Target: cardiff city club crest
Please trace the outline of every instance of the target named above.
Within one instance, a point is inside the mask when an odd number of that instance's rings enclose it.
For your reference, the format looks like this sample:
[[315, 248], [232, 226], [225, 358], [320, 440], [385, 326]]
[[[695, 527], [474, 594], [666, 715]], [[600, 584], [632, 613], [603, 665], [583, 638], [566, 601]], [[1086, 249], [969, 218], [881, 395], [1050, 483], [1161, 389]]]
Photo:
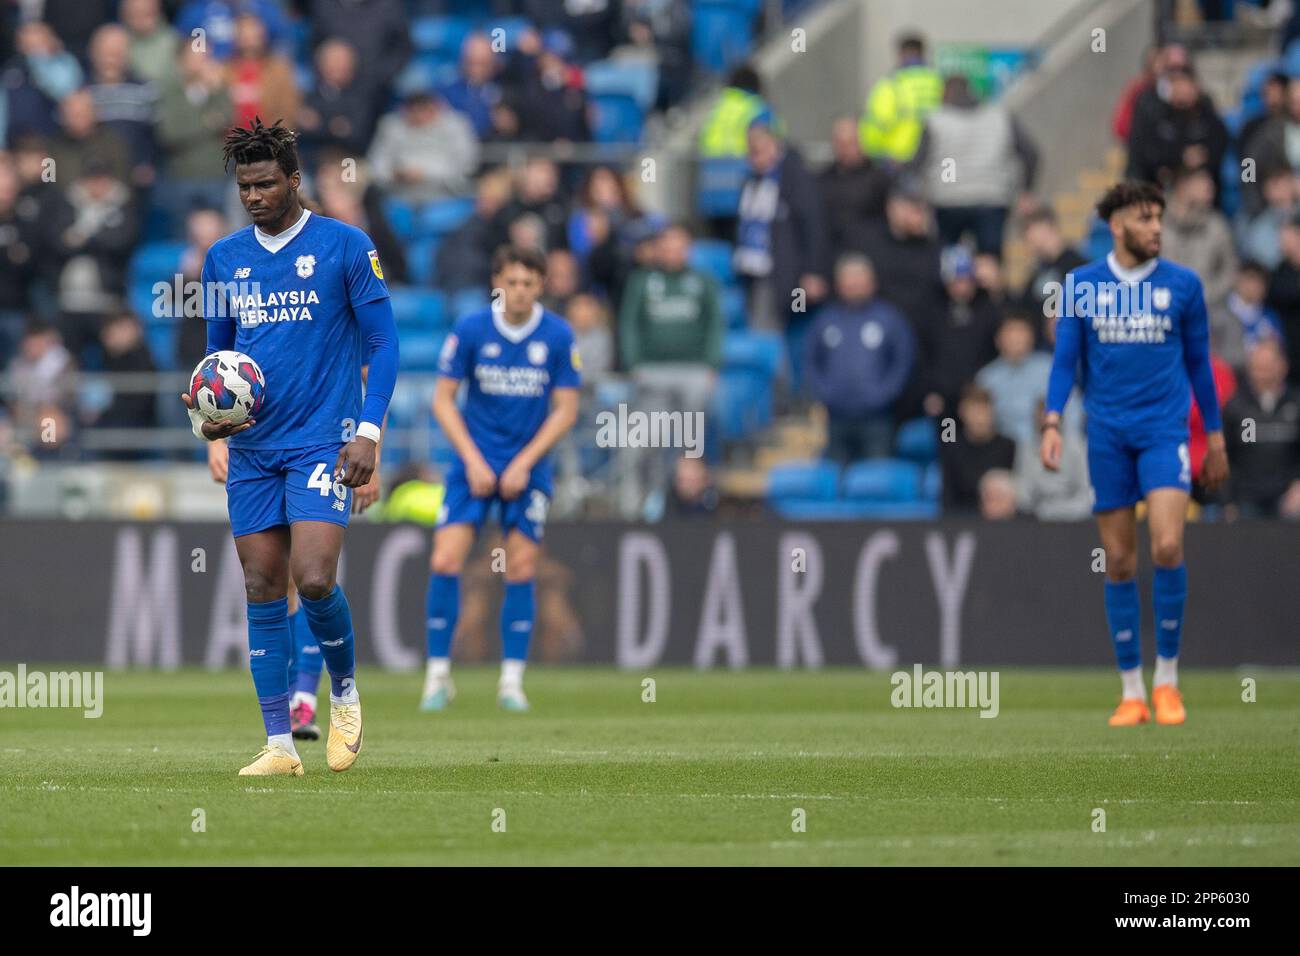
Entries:
[[1154, 309], [1163, 311], [1169, 308], [1171, 301], [1171, 293], [1169, 288], [1165, 287], [1159, 287], [1154, 289], [1152, 299]]
[[535, 341], [529, 344], [527, 350], [527, 355], [528, 359], [532, 364], [540, 366], [546, 362], [548, 351], [545, 342]]
[[296, 271], [298, 276], [305, 279], [313, 275], [316, 262], [314, 255], [304, 255], [298, 257], [295, 262]]

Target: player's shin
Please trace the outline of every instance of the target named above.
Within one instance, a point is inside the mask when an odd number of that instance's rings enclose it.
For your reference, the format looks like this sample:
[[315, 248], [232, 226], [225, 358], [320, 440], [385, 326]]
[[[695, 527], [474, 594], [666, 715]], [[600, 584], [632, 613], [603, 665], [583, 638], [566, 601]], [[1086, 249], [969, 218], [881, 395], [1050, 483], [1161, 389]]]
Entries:
[[422, 697], [427, 699], [438, 693], [448, 679], [450, 668], [450, 651], [459, 612], [459, 575], [431, 573], [426, 594], [426, 637], [427, 659], [425, 686]]
[[1157, 656], [1153, 686], [1177, 685], [1177, 659], [1179, 653], [1187, 589], [1187, 577], [1185, 564], [1170, 568], [1156, 566], [1154, 571], [1153, 592], [1153, 603], [1156, 626]]
[[336, 584], [333, 590], [322, 599], [312, 600], [300, 594], [300, 600], [312, 632], [316, 637], [325, 665], [329, 669], [332, 697], [347, 701], [355, 696], [355, 663], [353, 626], [349, 605], [340, 587]]
[[287, 614], [287, 599], [281, 598], [275, 601], [248, 604], [247, 609], [250, 657], [250, 668], [263, 717], [269, 744], [279, 744], [290, 754], [296, 754], [290, 730], [288, 664], [292, 643]]
[[1107, 580], [1105, 584], [1105, 606], [1107, 619], [1123, 684], [1123, 697], [1127, 699], [1146, 699], [1141, 672], [1140, 605], [1136, 579], [1119, 582]]
[[[498, 695], [503, 705], [517, 709], [527, 709], [522, 692], [523, 674], [533, 628], [535, 611], [534, 581], [506, 582], [501, 615], [501, 630], [503, 649], [503, 659]], [[521, 707], [512, 707], [512, 702], [522, 703]]]

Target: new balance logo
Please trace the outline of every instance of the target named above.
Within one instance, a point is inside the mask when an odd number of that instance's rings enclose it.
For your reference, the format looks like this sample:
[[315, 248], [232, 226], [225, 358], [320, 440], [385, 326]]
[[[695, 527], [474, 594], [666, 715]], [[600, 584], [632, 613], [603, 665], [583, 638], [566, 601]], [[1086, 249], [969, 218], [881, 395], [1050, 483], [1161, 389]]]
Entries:
[[326, 641], [322, 640], [318, 642], [322, 646], [336, 647], [340, 646], [344, 643], [345, 639], [339, 639], [334, 641]]
[[235, 270], [234, 277], [236, 280], [245, 279], [249, 277], [251, 273], [251, 267], [242, 267]]
[[1125, 642], [1132, 640], [1133, 634], [1132, 629], [1125, 629], [1116, 633], [1115, 638], [1116, 641]]

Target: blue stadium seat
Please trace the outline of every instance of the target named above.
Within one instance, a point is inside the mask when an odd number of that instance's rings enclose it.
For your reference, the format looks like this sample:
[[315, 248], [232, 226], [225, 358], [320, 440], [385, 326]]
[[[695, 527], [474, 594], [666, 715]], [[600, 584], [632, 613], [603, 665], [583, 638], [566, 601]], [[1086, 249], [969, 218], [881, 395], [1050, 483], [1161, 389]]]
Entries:
[[418, 328], [399, 329], [400, 370], [407, 372], [436, 372], [439, 356], [445, 336]]
[[839, 480], [839, 468], [835, 463], [826, 461], [786, 462], [773, 467], [769, 473], [767, 498], [771, 501], [786, 499], [797, 499], [819, 501], [832, 501], [836, 499]]
[[698, 161], [697, 169], [695, 206], [697, 214], [706, 218], [734, 216], [738, 210], [741, 189], [748, 172], [747, 159], [732, 157], [702, 158]]
[[415, 74], [421, 83], [427, 83], [426, 89], [434, 89], [456, 81], [458, 74], [459, 58], [457, 53], [436, 51], [432, 52], [425, 51], [416, 53], [411, 62], [419, 67]]
[[773, 417], [773, 383], [782, 361], [782, 338], [776, 332], [726, 332], [723, 342], [723, 365], [714, 399], [713, 415], [722, 441], [732, 441], [749, 438], [770, 425]]
[[643, 112], [648, 112], [654, 107], [658, 84], [658, 68], [650, 62], [601, 60], [587, 64], [583, 70], [586, 89], [590, 95], [624, 94], [632, 97]]
[[717, 73], [722, 73], [748, 56], [753, 44], [753, 26], [758, 0], [697, 0], [692, 10], [692, 52], [696, 63], [704, 69]]
[[470, 17], [442, 15], [432, 15], [418, 18], [411, 23], [410, 34], [413, 44], [418, 51], [448, 53], [458, 58], [463, 41], [473, 29], [473, 21]]
[[775, 378], [781, 367], [783, 346], [782, 339], [779, 333], [770, 331], [747, 331], [743, 332], [727, 332], [724, 336], [722, 350], [723, 363], [726, 367], [748, 369], [770, 380]]
[[414, 237], [417, 206], [395, 197], [386, 197], [383, 201], [383, 211], [389, 226], [397, 237], [404, 241], [409, 241]]
[[151, 284], [158, 281], [174, 281], [175, 274], [179, 271], [180, 261], [187, 243], [181, 241], [163, 240], [142, 243], [136, 250], [132, 256], [128, 266], [128, 277], [131, 282], [147, 282]]
[[[169, 321], [146, 321], [144, 325], [145, 339], [154, 360], [159, 369], [172, 369], [176, 363], [177, 323]], [[190, 372], [189, 368], [183, 371]]]
[[127, 293], [127, 304], [135, 314], [147, 323], [155, 319], [153, 306], [154, 298], [153, 285], [155, 281], [166, 281], [161, 280], [137, 279], [132, 281], [128, 286]]
[[692, 242], [689, 258], [689, 265], [693, 268], [710, 274], [724, 287], [734, 284], [736, 280], [732, 265], [732, 243], [723, 240], [699, 239]]
[[936, 460], [938, 451], [938, 444], [935, 421], [927, 417], [920, 417], [909, 420], [901, 425], [895, 438], [895, 452], [899, 458], [925, 465]]
[[447, 321], [446, 299], [442, 293], [434, 290], [405, 286], [395, 286], [390, 288], [394, 317], [400, 331], [408, 329], [425, 331], [440, 330], [446, 327]]
[[926, 467], [922, 477], [921, 491], [923, 499], [934, 502], [939, 502], [942, 490], [942, 472], [938, 462], [933, 462]]
[[309, 95], [315, 91], [316, 74], [310, 63], [296, 63], [293, 68], [299, 94], [303, 96]]
[[1089, 232], [1084, 242], [1083, 255], [1090, 261], [1105, 257], [1112, 249], [1113, 243], [1108, 224], [1100, 220], [1094, 212], [1090, 216], [1090, 223]]
[[405, 250], [408, 273], [413, 284], [428, 287], [434, 284], [437, 249], [442, 241], [441, 237], [426, 237], [408, 243]]
[[895, 503], [916, 501], [920, 498], [922, 469], [916, 463], [899, 459], [871, 459], [854, 462], [845, 469], [843, 484], [843, 495], [845, 499]]
[[744, 290], [738, 286], [726, 286], [722, 288], [721, 300], [722, 308], [726, 317], [726, 322], [728, 330], [744, 330], [747, 326], [747, 310]]
[[589, 98], [593, 116], [592, 139], [599, 143], [640, 143], [644, 119], [644, 111], [633, 96], [626, 93], [593, 93]]
[[488, 305], [490, 301], [488, 291], [479, 289], [471, 288], [458, 291], [450, 297], [450, 306], [451, 324], [469, 312], [476, 311]]
[[456, 197], [427, 203], [415, 213], [413, 238], [441, 237], [455, 230], [474, 212], [475, 197]]
[[1279, 63], [1275, 64], [1281, 71], [1292, 77], [1300, 76], [1300, 42], [1293, 41], [1288, 46]]

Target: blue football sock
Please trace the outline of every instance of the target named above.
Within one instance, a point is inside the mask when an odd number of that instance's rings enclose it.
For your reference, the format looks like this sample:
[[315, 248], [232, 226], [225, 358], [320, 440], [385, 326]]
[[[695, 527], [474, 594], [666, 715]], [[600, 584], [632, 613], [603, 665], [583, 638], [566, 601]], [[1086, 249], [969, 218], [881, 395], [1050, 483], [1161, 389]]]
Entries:
[[1156, 567], [1154, 572], [1153, 593], [1153, 603], [1156, 631], [1157, 654], [1164, 658], [1176, 658], [1179, 652], [1187, 588], [1187, 576], [1185, 564], [1172, 568]]
[[336, 584], [332, 592], [322, 599], [312, 600], [300, 595], [300, 603], [306, 614], [310, 628], [316, 637], [321, 653], [330, 675], [332, 695], [342, 697], [349, 693], [355, 685], [355, 664], [353, 627], [349, 606], [341, 588]]
[[1122, 582], [1114, 582], [1109, 580], [1105, 581], [1105, 602], [1106, 614], [1115, 650], [1118, 666], [1121, 671], [1132, 669], [1141, 665], [1140, 620], [1140, 606], [1136, 579]]
[[317, 695], [320, 677], [324, 663], [320, 648], [312, 631], [306, 615], [300, 603], [298, 611], [289, 616], [289, 624], [292, 635], [295, 654], [294, 660], [297, 666], [290, 669], [290, 686], [293, 691]]
[[501, 630], [504, 660], [526, 660], [534, 621], [534, 582], [530, 580], [523, 582], [506, 582], [505, 595], [501, 611]]
[[459, 575], [430, 574], [426, 597], [426, 635], [427, 657], [445, 658], [449, 656], [459, 611]]
[[250, 668], [268, 736], [290, 733], [288, 663], [292, 641], [287, 616], [287, 598], [281, 598], [273, 601], [247, 605], [250, 658]]

